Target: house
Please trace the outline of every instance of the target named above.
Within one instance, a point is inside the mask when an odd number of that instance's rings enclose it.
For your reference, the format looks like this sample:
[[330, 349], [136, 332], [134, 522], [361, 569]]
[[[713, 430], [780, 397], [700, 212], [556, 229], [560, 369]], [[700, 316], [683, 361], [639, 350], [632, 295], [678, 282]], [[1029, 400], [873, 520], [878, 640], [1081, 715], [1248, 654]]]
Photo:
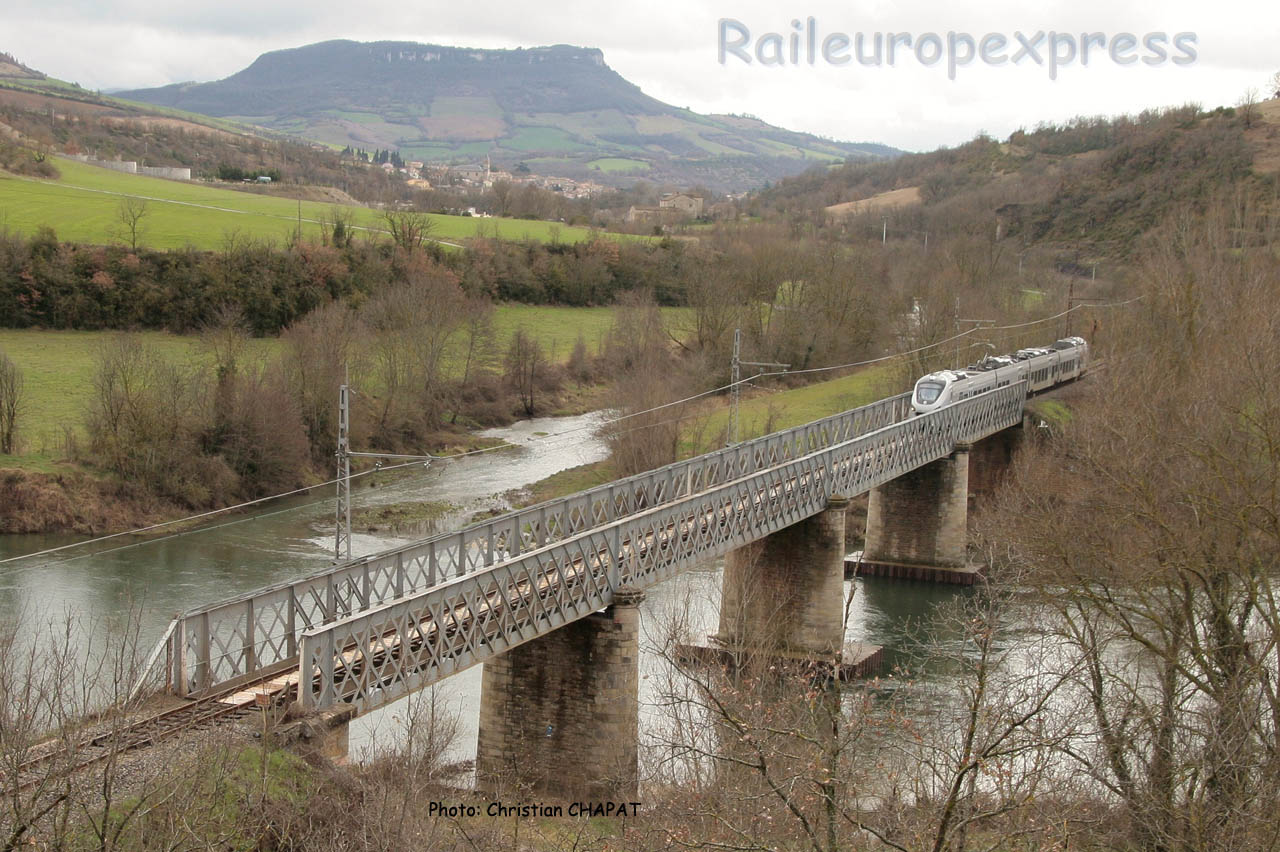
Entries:
[[468, 164], [454, 167], [452, 170], [460, 179], [477, 183], [481, 183], [486, 179], [488, 170], [483, 165], [473, 164]]
[[683, 216], [678, 210], [666, 207], [638, 206], [633, 205], [629, 208], [626, 218], [626, 223], [654, 223], [663, 224], [678, 221]]
[[681, 193], [668, 193], [663, 195], [659, 202], [659, 207], [678, 211], [680, 215], [691, 218], [696, 218], [702, 215], [704, 202], [702, 197]]

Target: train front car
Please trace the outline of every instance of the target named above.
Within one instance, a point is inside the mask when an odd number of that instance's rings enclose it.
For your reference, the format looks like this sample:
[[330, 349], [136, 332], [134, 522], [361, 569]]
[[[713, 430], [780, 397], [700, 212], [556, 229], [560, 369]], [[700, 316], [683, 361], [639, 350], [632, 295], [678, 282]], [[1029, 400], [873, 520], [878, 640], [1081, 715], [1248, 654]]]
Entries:
[[1084, 374], [1087, 366], [1089, 355], [1089, 346], [1083, 337], [1073, 336], [1057, 340], [1051, 347], [1057, 354], [1059, 361], [1058, 373], [1057, 377], [1060, 382], [1074, 379]]
[[953, 403], [1025, 380], [1029, 392], [1036, 392], [1084, 375], [1089, 359], [1089, 346], [1082, 337], [1066, 337], [1046, 347], [1024, 348], [1011, 355], [987, 356], [964, 370], [942, 370], [924, 376], [916, 382], [911, 402], [915, 414], [926, 414]]
[[1090, 350], [1089, 345], [1085, 339], [1078, 336], [1065, 338], [1075, 345], [1078, 354], [1079, 370], [1079, 374], [1083, 374], [1088, 366], [1090, 355]]
[[952, 400], [952, 390], [959, 377], [954, 371], [944, 370], [926, 375], [917, 381], [912, 398], [912, 405], [915, 413], [922, 414], [930, 412], [949, 404]]

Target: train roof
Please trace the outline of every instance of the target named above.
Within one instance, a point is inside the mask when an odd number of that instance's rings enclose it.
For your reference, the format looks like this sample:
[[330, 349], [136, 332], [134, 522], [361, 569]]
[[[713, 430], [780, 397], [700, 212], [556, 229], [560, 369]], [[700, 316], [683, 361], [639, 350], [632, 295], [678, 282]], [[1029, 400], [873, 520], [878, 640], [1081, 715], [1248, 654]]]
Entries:
[[987, 355], [976, 363], [969, 366], [967, 370], [978, 371], [989, 371], [1004, 367], [1010, 366], [1014, 363], [1015, 359], [1009, 356], [999, 355]]
[[917, 383], [928, 380], [945, 382], [966, 378], [970, 375], [966, 371], [946, 369], [928, 374], [920, 378]]

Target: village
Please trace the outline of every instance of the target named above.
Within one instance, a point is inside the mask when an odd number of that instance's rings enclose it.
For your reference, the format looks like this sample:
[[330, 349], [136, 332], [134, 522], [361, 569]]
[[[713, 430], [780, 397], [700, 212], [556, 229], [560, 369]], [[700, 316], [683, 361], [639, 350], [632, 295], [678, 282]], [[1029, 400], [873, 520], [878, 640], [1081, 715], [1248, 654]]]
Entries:
[[[416, 161], [402, 161], [396, 156], [378, 165], [389, 175], [399, 174], [412, 189], [462, 193], [476, 191], [489, 191], [504, 183], [510, 186], [533, 186], [574, 200], [585, 199], [616, 191], [616, 187], [608, 186], [595, 181], [534, 174], [521, 164], [513, 171], [494, 167], [487, 156], [484, 163], [456, 164]], [[625, 215], [626, 224], [665, 225], [702, 218], [709, 212], [703, 195], [692, 192], [663, 192], [657, 205], [630, 205]], [[469, 208], [471, 215], [489, 216]]]

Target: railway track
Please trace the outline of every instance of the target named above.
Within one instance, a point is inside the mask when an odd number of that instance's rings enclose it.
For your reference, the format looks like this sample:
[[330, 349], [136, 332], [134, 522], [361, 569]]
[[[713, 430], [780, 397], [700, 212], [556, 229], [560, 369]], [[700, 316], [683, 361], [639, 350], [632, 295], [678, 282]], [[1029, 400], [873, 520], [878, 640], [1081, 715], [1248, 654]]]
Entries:
[[[90, 734], [69, 743], [60, 744], [18, 765], [16, 790], [22, 791], [53, 777], [66, 778], [113, 757], [150, 747], [184, 734], [244, 719], [261, 706], [279, 706], [296, 696], [297, 673], [291, 672], [251, 684], [221, 691], [152, 715]], [[11, 777], [0, 776], [3, 787], [13, 790]]]
[[[358, 696], [349, 685], [363, 680], [365, 689], [390, 687], [396, 679], [430, 665], [430, 659], [422, 659], [426, 644], [437, 644], [437, 657], [449, 657], [458, 653], [479, 634], [481, 643], [490, 643], [503, 631], [499, 623], [502, 610], [512, 605], [511, 592], [526, 605], [533, 597], [545, 601], [561, 596], [571, 596], [591, 578], [600, 579], [609, 571], [608, 549], [598, 549], [533, 581], [517, 581], [506, 592], [496, 588], [484, 596], [484, 601], [476, 611], [458, 608], [448, 611], [440, 622], [425, 620], [408, 637], [390, 629], [375, 639], [376, 648], [347, 645], [337, 656], [337, 679], [346, 681], [349, 687], [338, 694], [339, 700], [352, 701]], [[802, 485], [799, 478], [793, 477], [769, 485], [749, 498], [749, 505], [712, 508], [697, 517], [651, 530], [634, 541], [623, 541], [623, 547], [641, 559], [648, 550], [671, 548], [675, 542], [705, 533], [709, 526], [731, 524], [736, 513], [757, 509], [764, 503]], [[402, 668], [389, 664], [394, 660], [410, 662]], [[393, 674], [384, 673], [386, 668], [400, 669]]]

